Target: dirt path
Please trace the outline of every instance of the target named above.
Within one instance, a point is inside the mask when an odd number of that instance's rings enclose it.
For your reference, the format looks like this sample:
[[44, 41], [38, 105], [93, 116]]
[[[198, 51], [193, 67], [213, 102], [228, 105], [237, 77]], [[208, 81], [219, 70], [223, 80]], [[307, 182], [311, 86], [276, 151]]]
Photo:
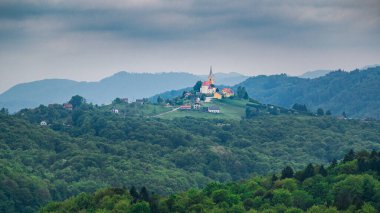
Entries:
[[149, 117], [157, 117], [170, 113], [178, 110], [179, 108], [180, 107], [176, 108], [175, 108], [170, 111], [169, 111], [162, 113], [152, 116]]

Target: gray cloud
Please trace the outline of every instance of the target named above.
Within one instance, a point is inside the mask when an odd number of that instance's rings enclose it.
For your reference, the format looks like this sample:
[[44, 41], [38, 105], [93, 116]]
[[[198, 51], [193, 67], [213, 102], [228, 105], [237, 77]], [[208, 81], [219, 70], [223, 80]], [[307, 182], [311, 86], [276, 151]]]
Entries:
[[[77, 73], [88, 73], [99, 78], [117, 71], [112, 69], [140, 69], [135, 71], [155, 71], [154, 66], [161, 71], [179, 69], [183, 71], [200, 72], [200, 68], [211, 63], [220, 64], [220, 71], [238, 71], [248, 74], [287, 72], [294, 74], [310, 69], [329, 68], [351, 68], [369, 63], [378, 63], [379, 56], [375, 54], [380, 46], [378, 39], [380, 35], [380, 0], [339, 0], [333, 1], [323, 0], [315, 1], [293, 0], [280, 1], [272, 0], [233, 1], [223, 0], [191, 0], [179, 1], [157, 0], [113, 0], [109, 1], [91, 0], [43, 0], [39, 1], [17, 0], [5, 0], [0, 2], [0, 62], [2, 66], [0, 72], [3, 87], [0, 91], [10, 86], [9, 82], [17, 82], [55, 76], [82, 79], [86, 79], [89, 75]], [[26, 69], [30, 70], [28, 75], [20, 74]]]

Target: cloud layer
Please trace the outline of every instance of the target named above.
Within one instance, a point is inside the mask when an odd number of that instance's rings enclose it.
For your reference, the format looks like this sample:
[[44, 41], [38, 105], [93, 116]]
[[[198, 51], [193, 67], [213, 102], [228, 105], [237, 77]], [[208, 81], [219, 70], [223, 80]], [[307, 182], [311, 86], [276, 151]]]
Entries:
[[313, 69], [326, 68], [344, 68], [349, 69], [380, 61], [378, 51], [380, 47], [380, 0], [342, 0], [332, 1], [325, 0], [315, 1], [293, 0], [276, 1], [248, 0], [237, 1], [219, 0], [178, 0], [113, 0], [109, 1], [91, 0], [2, 0], [0, 4], [0, 59], [1, 91], [15, 83], [43, 78], [64, 77], [73, 79], [94, 80], [119, 70], [144, 71], [186, 71], [198, 73], [205, 72], [211, 63], [219, 71], [235, 71], [253, 75], [285, 72], [296, 74]]

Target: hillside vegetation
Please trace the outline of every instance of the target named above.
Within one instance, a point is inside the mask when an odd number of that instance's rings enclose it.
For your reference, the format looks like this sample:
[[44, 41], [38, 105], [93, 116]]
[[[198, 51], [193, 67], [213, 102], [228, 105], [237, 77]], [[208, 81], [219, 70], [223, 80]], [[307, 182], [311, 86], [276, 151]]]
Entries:
[[150, 194], [144, 186], [138, 192], [134, 186], [130, 190], [123, 188], [117, 188], [103, 189], [91, 194], [82, 193], [63, 202], [51, 203], [44, 207], [41, 212], [130, 212], [148, 213], [181, 212], [231, 212], [235, 213], [246, 212], [275, 212], [298, 213], [306, 212], [315, 213], [359, 212], [374, 213], [380, 211], [380, 183], [379, 179], [380, 169], [380, 153], [375, 151], [355, 153], [351, 151], [346, 155], [341, 163], [333, 162], [327, 169], [322, 165], [310, 164], [304, 169], [294, 173], [291, 167], [285, 167], [280, 174], [269, 175], [264, 177], [256, 176], [244, 181], [224, 184], [216, 183], [208, 184], [204, 189], [193, 189], [165, 197]]
[[304, 79], [296, 77], [291, 77], [284, 74], [280, 75], [252, 77], [241, 83], [235, 86], [235, 90], [239, 86], [244, 86], [251, 97], [260, 101], [260, 102], [273, 104], [289, 108], [296, 103], [305, 104], [310, 108], [314, 110], [318, 108], [322, 108], [326, 110], [330, 110], [334, 114], [339, 115], [344, 112], [350, 117], [370, 117], [380, 119], [380, 98], [379, 94], [380, 88], [380, 66], [362, 70], [355, 70], [350, 72], [338, 71], [332, 72], [322, 77], [311, 79]]
[[[8, 115], [5, 110], [0, 112], [0, 166], [4, 172], [0, 174], [0, 211], [28, 212], [36, 209], [50, 200], [61, 200], [83, 192], [92, 192], [102, 187], [144, 186], [159, 194], [167, 194], [204, 186], [213, 181], [223, 182], [248, 178], [254, 174], [264, 175], [273, 172], [277, 172], [287, 165], [299, 170], [309, 163], [323, 164], [342, 157], [350, 149], [380, 150], [380, 123], [376, 121], [340, 120], [327, 116], [316, 117], [300, 115], [271, 115], [265, 114], [249, 119], [211, 119], [187, 117], [169, 119], [153, 118], [149, 116], [169, 109], [155, 105], [118, 104], [100, 107], [84, 103], [80, 103], [71, 111], [65, 109], [60, 105], [41, 106], [31, 110], [25, 109], [14, 115]], [[111, 113], [111, 108], [120, 107], [120, 114]], [[42, 120], [47, 122], [48, 126], [39, 126]]]

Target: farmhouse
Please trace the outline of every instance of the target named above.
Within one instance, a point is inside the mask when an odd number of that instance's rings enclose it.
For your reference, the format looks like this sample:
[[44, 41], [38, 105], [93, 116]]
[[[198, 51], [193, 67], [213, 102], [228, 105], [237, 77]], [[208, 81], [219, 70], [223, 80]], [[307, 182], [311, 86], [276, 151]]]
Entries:
[[213, 97], [216, 99], [222, 99], [222, 95], [220, 93], [216, 92], [215, 92]]
[[191, 106], [189, 105], [183, 105], [178, 108], [181, 110], [191, 110]]
[[220, 113], [220, 108], [217, 106], [211, 106], [209, 107], [208, 107], [207, 111], [210, 113]]
[[65, 103], [64, 102], [63, 107], [68, 110], [72, 110], [73, 109], [73, 105], [69, 103]]
[[234, 93], [232, 89], [230, 88], [223, 88], [221, 94], [222, 92], [223, 97], [229, 98], [228, 97], [234, 96]]

